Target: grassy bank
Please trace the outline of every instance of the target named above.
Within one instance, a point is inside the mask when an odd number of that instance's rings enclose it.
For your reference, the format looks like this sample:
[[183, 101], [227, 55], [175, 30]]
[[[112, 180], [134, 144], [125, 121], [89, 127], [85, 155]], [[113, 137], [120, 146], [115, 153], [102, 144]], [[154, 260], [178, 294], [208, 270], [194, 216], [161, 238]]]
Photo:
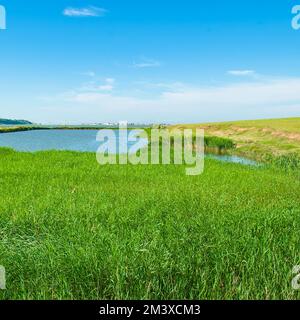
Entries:
[[[70, 126], [62, 126], [64, 125], [58, 126], [55, 125], [51, 126], [46, 126], [42, 125], [38, 126], [39, 125], [23, 126], [1, 126], [0, 124], [0, 134], [2, 133], [17, 132], [25, 131], [38, 130], [99, 130], [106, 129], [117, 130], [120, 128], [108, 126], [100, 126], [96, 125], [84, 126], [86, 125], [78, 126], [74, 126], [76, 125]], [[130, 128], [138, 129], [139, 128], [133, 127], [127, 127]]]
[[1, 133], [20, 132], [24, 131], [43, 130], [93, 130], [102, 129], [104, 128], [92, 127], [73, 127], [57, 126], [59, 127], [53, 126], [50, 127], [46, 126], [18, 126], [8, 127], [0, 126], [0, 135]]
[[3, 133], [17, 132], [26, 131], [34, 130], [36, 128], [24, 126], [5, 127], [3, 126], [1, 127], [0, 125], [0, 134]]
[[134, 166], [98, 166], [94, 154], [66, 152], [17, 153], [7, 149], [0, 151], [0, 265], [5, 265], [7, 272], [7, 291], [0, 291], [1, 299], [60, 299], [64, 298], [94, 299], [107, 298], [164, 299], [300, 299], [299, 292], [291, 289], [292, 267], [299, 263], [300, 231], [300, 181], [278, 170], [222, 163], [212, 160], [206, 160], [206, 168], [203, 175], [193, 177], [185, 175], [184, 167], [172, 165]]
[[297, 162], [297, 168], [300, 168], [300, 118], [287, 118], [285, 119], [253, 120], [245, 121], [239, 121], [216, 123], [192, 124], [183, 124], [170, 127], [173, 128], [204, 128], [206, 136], [214, 136], [229, 139], [234, 143], [236, 147], [228, 151], [232, 153], [283, 167], [289, 166], [291, 168], [295, 168]]

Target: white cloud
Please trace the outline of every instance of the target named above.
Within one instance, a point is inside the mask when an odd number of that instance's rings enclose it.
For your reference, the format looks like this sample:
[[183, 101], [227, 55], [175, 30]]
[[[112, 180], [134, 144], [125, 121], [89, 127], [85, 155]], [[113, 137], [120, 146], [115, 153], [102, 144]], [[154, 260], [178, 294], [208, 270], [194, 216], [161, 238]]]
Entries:
[[290, 79], [271, 79], [258, 82], [217, 86], [184, 87], [180, 88], [167, 89], [154, 98], [145, 98], [112, 94], [109, 82], [113, 84], [114, 80], [106, 79], [106, 83], [93, 91], [75, 91], [65, 93], [59, 96], [56, 102], [70, 104], [69, 114], [73, 107], [80, 113], [85, 121], [92, 121], [96, 119], [114, 120], [123, 119], [130, 121], [138, 121], [189, 122], [198, 122], [273, 117], [294, 116], [300, 113], [300, 78], [292, 78]]
[[[272, 80], [256, 83], [235, 84], [220, 86], [196, 87], [186, 87], [179, 90], [169, 88], [169, 89], [161, 93], [157, 98], [149, 99], [142, 99], [137, 97], [109, 96], [113, 98], [129, 100], [140, 102], [142, 106], [147, 101], [152, 104], [154, 108], [165, 103], [170, 105], [170, 108], [181, 105], [184, 112], [184, 106], [197, 106], [200, 108], [206, 108], [211, 107], [221, 109], [229, 106], [240, 107], [241, 111], [245, 107], [255, 107], [259, 105], [268, 107], [276, 105], [287, 105], [297, 103], [300, 105], [300, 78], [293, 78], [291, 79], [282, 79]], [[73, 96], [75, 102], [80, 95], [82, 102], [85, 96], [89, 102], [99, 102], [103, 98], [103, 94], [94, 93], [90, 95], [87, 91], [82, 93], [75, 93]]]
[[115, 88], [111, 85], [105, 84], [107, 85], [101, 85], [97, 88], [101, 91], [111, 91]]
[[229, 73], [228, 74], [235, 76], [248, 76], [255, 75], [255, 71], [253, 70], [231, 70], [227, 72]]
[[97, 74], [93, 71], [89, 71], [82, 73], [82, 75], [90, 77], [95, 77], [96, 75]]
[[106, 80], [105, 78], [105, 84], [98, 86], [98, 89], [101, 91], [112, 91], [114, 88], [115, 79], [111, 78], [107, 78]]
[[69, 7], [65, 9], [64, 9], [63, 13], [65, 16], [74, 17], [97, 17], [104, 16], [107, 11], [106, 9], [96, 7], [92, 6], [88, 6], [90, 7], [83, 8], [79, 8]]
[[161, 66], [161, 63], [158, 61], [152, 59], [142, 58], [144, 59], [140, 59], [142, 60], [138, 62], [134, 62], [133, 65], [134, 67], [139, 68], [146, 68], [157, 67]]
[[91, 81], [81, 87], [80, 90], [82, 92], [88, 92], [107, 91], [111, 91], [114, 89], [115, 79], [113, 78], [106, 78], [104, 82], [105, 83], [99, 84], [99, 83], [95, 81]]
[[114, 84], [115, 83], [115, 79], [113, 78], [106, 78], [105, 80], [107, 84]]

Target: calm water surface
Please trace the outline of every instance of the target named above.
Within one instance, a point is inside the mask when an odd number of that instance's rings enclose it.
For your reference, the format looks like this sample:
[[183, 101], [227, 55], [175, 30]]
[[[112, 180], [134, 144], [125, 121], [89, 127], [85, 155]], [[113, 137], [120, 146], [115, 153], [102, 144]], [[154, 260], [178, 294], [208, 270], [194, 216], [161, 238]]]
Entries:
[[[33, 130], [35, 131], [30, 131], [7, 133], [0, 134], [0, 147], [9, 147], [19, 151], [25, 151], [30, 152], [50, 150], [65, 150], [87, 152], [96, 152], [101, 143], [95, 139], [99, 130]], [[210, 154], [205, 157], [215, 159], [226, 162], [238, 163], [246, 165], [257, 166], [257, 162], [245, 158], [227, 155], [216, 155]], [[128, 142], [127, 148], [131, 148], [132, 152], [135, 152], [139, 149], [134, 147], [135, 142]], [[118, 145], [118, 131], [115, 131], [116, 137], [116, 143], [118, 147], [119, 153], [122, 153], [122, 149]], [[144, 147], [148, 143], [147, 139], [142, 139]]]
[[[0, 147], [9, 147], [19, 151], [26, 151], [30, 152], [50, 150], [65, 150], [87, 152], [96, 152], [102, 142], [96, 141], [98, 130], [34, 130], [32, 131], [6, 133], [0, 134]], [[134, 151], [135, 142], [128, 143], [128, 148], [133, 148], [132, 151]], [[143, 138], [144, 146], [147, 146], [147, 140]], [[118, 131], [115, 131], [116, 137], [118, 137]], [[119, 148], [119, 152], [123, 151]]]
[[259, 166], [259, 163], [257, 162], [246, 158], [233, 155], [219, 155], [210, 154], [206, 155], [207, 158], [211, 158], [224, 162], [236, 163], [246, 165], [255, 166]]

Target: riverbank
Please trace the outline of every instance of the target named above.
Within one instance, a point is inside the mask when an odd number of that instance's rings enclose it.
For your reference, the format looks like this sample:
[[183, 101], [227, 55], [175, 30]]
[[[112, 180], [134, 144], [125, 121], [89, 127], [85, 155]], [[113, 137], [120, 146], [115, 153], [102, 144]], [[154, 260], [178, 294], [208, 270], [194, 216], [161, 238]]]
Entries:
[[207, 136], [214, 136], [222, 138], [226, 138], [232, 140], [236, 147], [228, 151], [229, 153], [255, 160], [260, 162], [273, 163], [281, 166], [295, 167], [300, 168], [300, 118], [288, 118], [284, 119], [271, 119], [261, 120], [239, 121], [216, 123], [192, 124], [181, 124], [169, 127], [171, 129], [177, 128], [181, 129], [188, 128], [203, 128]]
[[[256, 120], [250, 121], [241, 121], [218, 123], [196, 124], [185, 124], [167, 127], [170, 130], [175, 129], [194, 128], [203, 128], [205, 131], [205, 153], [222, 154], [234, 156], [238, 156], [263, 163], [273, 164], [282, 168], [290, 169], [300, 169], [300, 118], [288, 118], [286, 119]], [[20, 126], [18, 127], [0, 127], [0, 132], [4, 133], [33, 130], [94, 130], [109, 129], [104, 127], [90, 126]], [[150, 128], [144, 128], [147, 132], [150, 138]], [[118, 128], [108, 128], [117, 130]]]
[[120, 128], [109, 127], [91, 126], [14, 126], [10, 127], [6, 126], [0, 126], [0, 133], [20, 132], [24, 131], [43, 130], [98, 130], [109, 129], [116, 130]]

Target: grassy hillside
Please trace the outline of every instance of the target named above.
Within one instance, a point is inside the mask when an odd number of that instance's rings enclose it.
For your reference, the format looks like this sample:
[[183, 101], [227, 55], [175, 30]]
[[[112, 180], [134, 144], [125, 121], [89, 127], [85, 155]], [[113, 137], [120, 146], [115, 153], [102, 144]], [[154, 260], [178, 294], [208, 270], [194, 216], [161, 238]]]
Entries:
[[0, 299], [59, 299], [66, 298], [93, 299], [108, 298], [163, 299], [300, 299], [299, 292], [291, 289], [292, 269], [299, 261], [300, 235], [300, 181], [293, 176], [273, 169], [250, 167], [207, 160], [204, 174], [193, 177], [185, 175], [184, 167], [172, 165], [126, 166], [98, 166], [94, 154], [65, 152], [18, 153], [3, 149], [0, 153], [0, 264], [5, 266], [7, 271], [7, 290], [0, 292]]
[[300, 157], [300, 118], [288, 118], [286, 119], [274, 119], [264, 120], [242, 121], [215, 123], [195, 124], [189, 125], [185, 124], [174, 126], [172, 127], [183, 128], [192, 128], [197, 127], [204, 128], [207, 135], [229, 138], [233, 140], [236, 143], [237, 147], [234, 152], [240, 154], [253, 158], [260, 159], [266, 155], [280, 156], [285, 155], [296, 154]]

